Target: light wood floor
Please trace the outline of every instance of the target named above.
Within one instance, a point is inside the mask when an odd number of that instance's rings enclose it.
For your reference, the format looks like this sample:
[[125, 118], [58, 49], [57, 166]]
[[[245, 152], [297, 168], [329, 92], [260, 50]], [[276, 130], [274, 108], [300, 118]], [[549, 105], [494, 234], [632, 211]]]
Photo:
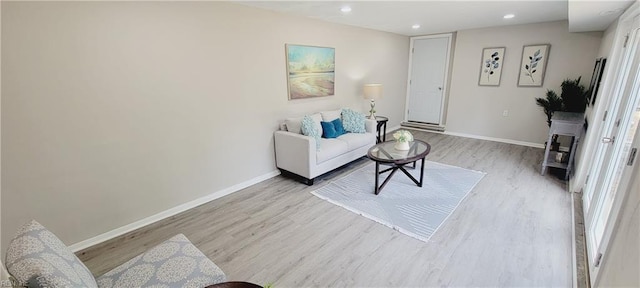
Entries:
[[272, 283], [277, 287], [333, 287], [484, 286], [570, 287], [571, 283], [571, 197], [565, 190], [565, 184], [551, 175], [541, 176], [539, 170], [544, 150], [507, 144], [416, 131], [413, 135], [432, 144], [432, 152], [426, 159], [488, 173], [427, 243], [417, 240], [322, 200], [309, 193], [336, 178], [371, 161], [364, 158], [320, 178], [310, 187], [279, 176], [78, 253], [94, 274], [100, 275], [175, 234], [184, 233], [191, 241], [224, 270], [230, 280], [240, 280], [263, 284]]

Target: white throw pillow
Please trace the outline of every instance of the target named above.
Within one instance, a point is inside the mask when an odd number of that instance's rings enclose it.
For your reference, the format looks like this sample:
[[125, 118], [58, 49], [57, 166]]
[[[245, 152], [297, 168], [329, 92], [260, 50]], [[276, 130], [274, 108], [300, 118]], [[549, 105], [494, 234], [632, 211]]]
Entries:
[[288, 118], [284, 121], [287, 131], [299, 134], [302, 134], [301, 125], [302, 127], [302, 121], [303, 117], [298, 117], [300, 118]]
[[326, 111], [320, 112], [322, 116], [322, 121], [326, 122], [330, 122], [336, 119], [341, 118], [341, 110], [334, 110], [330, 111]]

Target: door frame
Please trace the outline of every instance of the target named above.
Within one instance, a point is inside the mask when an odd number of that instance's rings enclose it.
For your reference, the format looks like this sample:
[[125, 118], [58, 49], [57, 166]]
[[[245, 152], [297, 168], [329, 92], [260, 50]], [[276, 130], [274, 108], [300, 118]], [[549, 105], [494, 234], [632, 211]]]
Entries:
[[418, 36], [410, 37], [409, 58], [407, 85], [406, 94], [404, 114], [404, 121], [407, 122], [409, 121], [408, 116], [409, 105], [411, 92], [411, 87], [412, 67], [414, 43], [415, 40], [439, 38], [447, 38], [447, 45], [445, 69], [444, 74], [445, 72], [442, 94], [442, 98], [440, 110], [439, 125], [444, 127], [443, 122], [445, 104], [448, 98], [448, 87], [451, 61], [453, 33], [444, 33], [440, 34], [436, 34], [423, 36]]
[[[602, 122], [595, 136], [594, 148], [591, 167], [587, 172], [586, 180], [583, 186], [583, 197], [588, 197], [586, 189], [591, 189], [593, 193], [588, 204], [586, 199], [580, 202], [583, 207], [584, 214], [587, 267], [586, 268], [589, 273], [589, 280], [592, 287], [596, 287], [600, 279], [601, 269], [605, 264], [610, 248], [612, 234], [617, 225], [622, 204], [627, 197], [628, 179], [625, 179], [634, 167], [628, 167], [622, 172], [621, 181], [606, 220], [602, 237], [596, 251], [591, 251], [589, 240], [588, 230], [593, 219], [590, 219], [597, 203], [605, 191], [595, 191], [597, 178], [604, 167], [603, 159], [606, 152], [601, 143], [602, 137], [608, 137], [613, 128], [614, 123], [618, 117], [617, 114], [623, 112], [619, 109], [624, 109], [622, 100], [625, 87], [621, 87], [624, 78], [629, 71], [622, 71], [626, 60], [633, 61], [633, 57], [627, 58], [629, 51], [623, 47], [624, 37], [627, 31], [633, 32], [634, 19], [638, 16], [640, 3], [636, 2], [629, 7], [625, 13], [619, 18], [610, 55], [612, 65], [607, 68], [605, 81], [603, 85], [602, 94], [607, 93], [614, 96], [609, 99], [600, 96], [596, 105], [601, 105], [601, 111], [606, 111], [607, 115], [606, 120], [599, 120]], [[602, 257], [598, 266], [593, 265], [597, 257]], [[633, 81], [636, 75], [628, 75], [629, 81]], [[603, 118], [601, 114], [595, 114], [600, 116], [593, 119]], [[607, 149], [614, 149], [613, 145]]]

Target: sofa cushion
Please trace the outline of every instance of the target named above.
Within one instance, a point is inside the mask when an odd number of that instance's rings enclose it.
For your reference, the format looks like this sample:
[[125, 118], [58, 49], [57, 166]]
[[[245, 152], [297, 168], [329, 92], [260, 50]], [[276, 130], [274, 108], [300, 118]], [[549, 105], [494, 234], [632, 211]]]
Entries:
[[313, 119], [314, 122], [314, 125], [319, 132], [320, 135], [322, 135], [322, 127], [321, 125], [322, 117], [320, 113], [316, 113], [309, 116]]
[[328, 139], [322, 138], [320, 141], [322, 142], [321, 147], [316, 154], [316, 163], [319, 164], [325, 161], [332, 159], [349, 151], [348, 147], [347, 142], [341, 140], [335, 139]]
[[321, 145], [320, 140], [320, 139], [322, 135], [322, 129], [318, 129], [315, 125], [315, 120], [314, 120], [309, 116], [304, 116], [302, 120], [302, 126], [301, 130], [303, 135], [309, 136], [314, 138], [316, 143], [316, 149], [319, 149]]
[[326, 122], [322, 121], [321, 123], [323, 130], [322, 138], [335, 138], [339, 136], [332, 122]]
[[322, 121], [321, 124], [323, 129], [322, 136], [324, 138], [336, 138], [341, 135], [345, 133], [345, 132], [340, 119], [338, 118], [337, 118], [332, 121], [328, 122]]
[[141, 254], [97, 278], [99, 287], [204, 287], [226, 281], [226, 277], [222, 270], [209, 259], [183, 235], [179, 234]]
[[348, 133], [338, 137], [337, 139], [345, 142], [348, 146], [349, 151], [362, 147], [366, 145], [371, 145], [375, 144], [376, 139], [375, 134], [371, 133]]
[[342, 109], [342, 120], [345, 131], [355, 133], [366, 133], [365, 124], [366, 120], [364, 114], [355, 111], [350, 109]]
[[339, 118], [337, 118], [330, 122], [333, 123], [335, 129], [338, 134], [338, 136], [345, 134], [346, 132], [344, 129], [342, 122], [343, 121]]
[[[302, 121], [304, 117], [299, 117], [295, 118], [287, 118], [284, 120], [285, 128], [286, 126], [286, 131], [295, 133], [299, 134], [303, 134], [302, 129]], [[322, 127], [320, 123], [323, 119], [321, 114], [320, 113], [316, 113], [311, 115], [306, 115], [309, 116], [314, 121], [314, 125], [320, 132], [321, 135], [322, 133]]]
[[330, 122], [336, 119], [341, 118], [341, 110], [331, 110], [333, 111], [328, 111], [320, 112], [322, 117], [322, 121], [329, 122]]
[[284, 122], [287, 131], [299, 134], [303, 134], [302, 133], [301, 129], [302, 123], [301, 124], [303, 117], [299, 117], [297, 118], [286, 118]]
[[9, 244], [6, 255], [5, 264], [8, 271], [20, 284], [30, 287], [97, 287], [97, 284], [91, 273], [69, 248], [51, 232], [34, 220], [32, 220], [20, 228], [16, 236]]

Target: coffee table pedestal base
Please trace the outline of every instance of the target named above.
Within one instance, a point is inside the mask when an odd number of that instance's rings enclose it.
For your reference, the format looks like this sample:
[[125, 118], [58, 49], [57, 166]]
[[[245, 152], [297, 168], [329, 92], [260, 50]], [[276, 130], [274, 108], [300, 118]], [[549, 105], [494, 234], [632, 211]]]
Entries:
[[[410, 168], [415, 169], [417, 160], [412, 162], [414, 167], [406, 167], [404, 166], [411, 163], [395, 164], [397, 163], [383, 163], [383, 165], [386, 164], [393, 166], [391, 167], [380, 171], [381, 162], [376, 161], [375, 176], [375, 195], [378, 195], [380, 192], [398, 170], [400, 170], [414, 182], [418, 187], [422, 187], [423, 183], [424, 169], [424, 164], [425, 158], [420, 159], [421, 163], [420, 180], [415, 179], [405, 168]], [[379, 184], [379, 176], [390, 171], [392, 171], [384, 180], [380, 186]]]

